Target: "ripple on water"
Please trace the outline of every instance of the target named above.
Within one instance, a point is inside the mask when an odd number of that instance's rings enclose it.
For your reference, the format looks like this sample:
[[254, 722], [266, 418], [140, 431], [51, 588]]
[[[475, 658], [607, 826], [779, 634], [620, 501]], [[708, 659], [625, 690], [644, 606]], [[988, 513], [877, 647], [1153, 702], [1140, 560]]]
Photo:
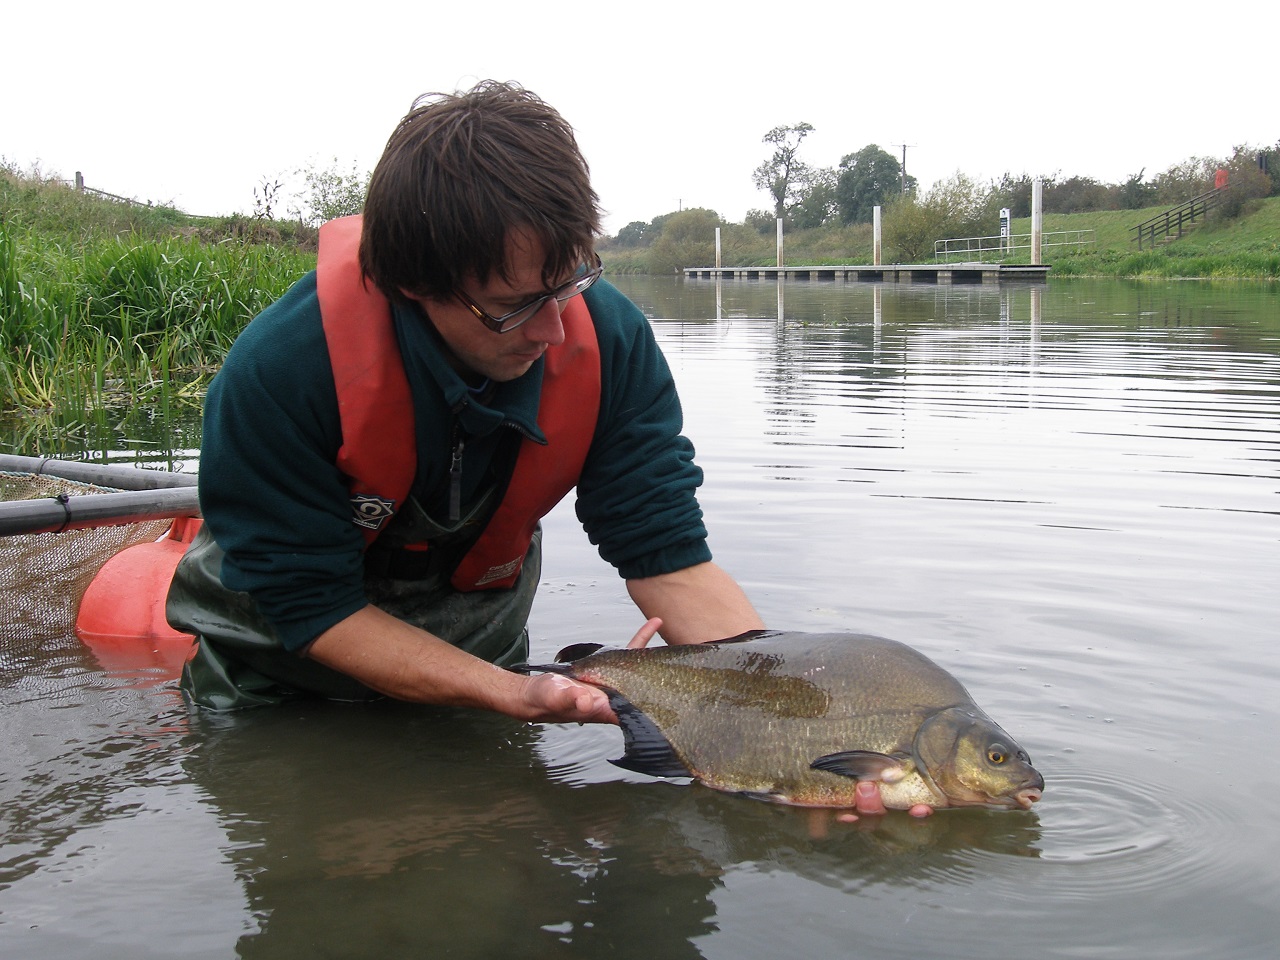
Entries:
[[[1035, 891], [1023, 885], [1026, 875], [1007, 875], [1010, 897], [1041, 901], [1045, 895], [1044, 884], [1052, 885], [1054, 899], [1096, 900], [1114, 892], [1131, 896], [1145, 889], [1176, 888], [1181, 881], [1201, 887], [1233, 873], [1230, 844], [1212, 842], [1214, 837], [1232, 832], [1230, 808], [1208, 802], [1196, 803], [1170, 794], [1159, 785], [1135, 781], [1122, 772], [1067, 770], [1046, 777], [1045, 797], [1036, 808], [1039, 836], [1035, 844], [1037, 884]], [[992, 856], [988, 851], [974, 850], [977, 860]]]
[[[959, 878], [979, 873], [1014, 900], [1043, 902], [1048, 886], [1055, 900], [1095, 901], [1115, 893], [1132, 894], [1185, 884], [1200, 886], [1231, 878], [1239, 854], [1232, 842], [1214, 842], [1237, 834], [1230, 809], [1206, 797], [1199, 802], [1157, 783], [1135, 781], [1125, 770], [1072, 770], [1070, 760], [1046, 774], [1046, 795], [1030, 815], [1015, 812], [995, 815], [987, 824], [990, 828], [1018, 826], [1009, 843], [997, 843], [979, 831], [984, 842], [947, 842], [948, 854], [933, 864], [939, 873], [934, 882], [944, 882], [947, 873]], [[584, 737], [582, 729], [559, 731], [550, 727], [539, 747], [551, 778], [573, 785], [605, 782], [627, 776], [606, 761], [620, 750], [608, 736]], [[971, 815], [962, 811], [936, 813], [933, 825], [951, 837]], [[1024, 817], [1031, 818], [1031, 826], [1022, 826]], [[914, 832], [929, 835], [926, 827]]]

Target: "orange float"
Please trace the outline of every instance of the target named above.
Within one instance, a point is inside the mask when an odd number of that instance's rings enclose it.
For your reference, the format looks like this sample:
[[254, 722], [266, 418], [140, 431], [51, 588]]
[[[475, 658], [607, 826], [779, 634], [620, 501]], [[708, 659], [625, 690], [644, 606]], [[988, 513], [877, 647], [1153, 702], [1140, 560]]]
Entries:
[[176, 567], [203, 522], [197, 517], [176, 517], [164, 538], [126, 548], [102, 565], [82, 597], [75, 625], [76, 635], [95, 655], [104, 668], [113, 672], [157, 671], [176, 677], [193, 649], [193, 636], [171, 628], [165, 618], [166, 596]]

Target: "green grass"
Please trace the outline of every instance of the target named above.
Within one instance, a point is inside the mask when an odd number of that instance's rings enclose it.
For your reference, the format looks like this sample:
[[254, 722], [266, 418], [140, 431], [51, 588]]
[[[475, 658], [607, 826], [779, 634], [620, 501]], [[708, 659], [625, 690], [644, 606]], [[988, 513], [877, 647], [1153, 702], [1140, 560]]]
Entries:
[[63, 417], [113, 406], [156, 403], [164, 405], [198, 396], [244, 325], [314, 265], [314, 236], [290, 224], [236, 219], [188, 218], [172, 210], [119, 203], [78, 193], [62, 184], [24, 179], [0, 165], [0, 412], [57, 411]]
[[[1199, 278], [1280, 279], [1280, 196], [1249, 203], [1243, 215], [1231, 220], [1209, 218], [1194, 225], [1182, 238], [1158, 243], [1155, 249], [1140, 251], [1131, 239], [1134, 226], [1167, 210], [1163, 205], [1146, 209], [1044, 215], [1044, 233], [1092, 231], [1092, 242], [1079, 248], [1043, 246], [1042, 261], [1052, 266], [1051, 276], [1091, 276], [1125, 278]], [[790, 231], [784, 238], [785, 262], [790, 265], [868, 264], [872, 262], [872, 234], [870, 224], [846, 227], [826, 226], [811, 230]], [[739, 224], [722, 225], [722, 262], [727, 266], [771, 266], [776, 264], [776, 235], [765, 235]], [[607, 270], [622, 273], [649, 273], [649, 247], [627, 248], [602, 245]], [[688, 245], [683, 252], [688, 265], [706, 266], [714, 262], [714, 244], [710, 241]], [[1011, 231], [1016, 235], [1030, 235], [1030, 218], [1014, 219]], [[1029, 255], [1024, 252], [1020, 262], [1029, 262]]]
[[[45, 411], [73, 419], [112, 406], [154, 403], [169, 404], [197, 397], [246, 323], [315, 264], [315, 231], [296, 223], [244, 217], [194, 218], [170, 208], [128, 204], [80, 193], [61, 183], [22, 175], [0, 159], [0, 413]], [[1250, 203], [1236, 219], [1210, 218], [1179, 239], [1139, 252], [1131, 239], [1133, 226], [1165, 209], [1045, 215], [1045, 232], [1092, 230], [1095, 242], [1080, 250], [1046, 247], [1043, 255], [1053, 277], [1100, 276], [1123, 278], [1280, 278], [1280, 196]], [[787, 264], [865, 264], [873, 260], [870, 225], [795, 230], [783, 238]], [[776, 236], [739, 223], [721, 226], [722, 256], [726, 265], [773, 265], [776, 261]], [[607, 269], [615, 273], [650, 271], [649, 248], [627, 249], [601, 243]], [[700, 233], [666, 249], [672, 263], [713, 263], [714, 243]], [[1014, 234], [1030, 233], [1030, 220], [1016, 220]]]
[[[1140, 251], [1132, 238], [1132, 227], [1165, 211], [1164, 206], [1144, 210], [1045, 215], [1044, 231], [1094, 230], [1095, 244], [1077, 252], [1046, 249], [1043, 260], [1052, 266], [1051, 276], [1096, 276], [1131, 278], [1280, 279], [1280, 196], [1253, 202], [1240, 217], [1228, 220], [1211, 216], [1193, 226], [1183, 237], [1157, 241], [1157, 246]], [[1030, 220], [1014, 220], [1014, 233], [1030, 233]]]

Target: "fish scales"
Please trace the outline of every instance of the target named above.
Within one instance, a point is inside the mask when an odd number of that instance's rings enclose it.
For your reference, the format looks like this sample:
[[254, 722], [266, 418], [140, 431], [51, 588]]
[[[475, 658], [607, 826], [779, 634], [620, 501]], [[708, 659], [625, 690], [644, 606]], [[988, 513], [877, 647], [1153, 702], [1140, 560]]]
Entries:
[[[856, 778], [811, 767], [815, 759], [854, 750], [895, 757], [913, 757], [917, 734], [930, 718], [956, 707], [1002, 733], [975, 705], [962, 684], [912, 647], [884, 638], [858, 634], [765, 634], [748, 640], [637, 650], [605, 650], [574, 662], [562, 672], [612, 691], [654, 724], [690, 775], [709, 786], [800, 805], [853, 806]], [[888, 777], [880, 786], [887, 805], [906, 807], [917, 803], [948, 804], [910, 763], [904, 775]], [[1031, 787], [1040, 777], [1032, 770]]]

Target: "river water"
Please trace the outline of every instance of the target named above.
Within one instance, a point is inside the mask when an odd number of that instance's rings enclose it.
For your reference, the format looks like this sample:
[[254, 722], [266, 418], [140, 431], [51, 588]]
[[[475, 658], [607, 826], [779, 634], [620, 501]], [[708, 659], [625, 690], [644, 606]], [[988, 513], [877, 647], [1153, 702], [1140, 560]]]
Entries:
[[[897, 813], [855, 823], [620, 771], [621, 735], [614, 727], [523, 726], [500, 717], [406, 707], [303, 704], [227, 717], [189, 714], [167, 678], [145, 665], [98, 659], [70, 636], [0, 650], [0, 940], [5, 958], [579, 957], [1178, 958], [1269, 958], [1278, 940], [1280, 744], [1280, 288], [1240, 284], [1050, 281], [1048, 285], [995, 287], [696, 281], [621, 277], [617, 282], [650, 315], [684, 397], [687, 427], [708, 476], [702, 494], [717, 560], [740, 580], [772, 627], [873, 632], [911, 643], [962, 679], [978, 703], [1029, 751], [1047, 784], [1033, 812], [943, 811], [922, 821]], [[640, 619], [563, 504], [547, 519], [545, 578], [531, 623], [535, 661], [575, 641], [624, 642]], [[196, 466], [189, 425], [137, 425], [105, 452], [143, 451]]]

